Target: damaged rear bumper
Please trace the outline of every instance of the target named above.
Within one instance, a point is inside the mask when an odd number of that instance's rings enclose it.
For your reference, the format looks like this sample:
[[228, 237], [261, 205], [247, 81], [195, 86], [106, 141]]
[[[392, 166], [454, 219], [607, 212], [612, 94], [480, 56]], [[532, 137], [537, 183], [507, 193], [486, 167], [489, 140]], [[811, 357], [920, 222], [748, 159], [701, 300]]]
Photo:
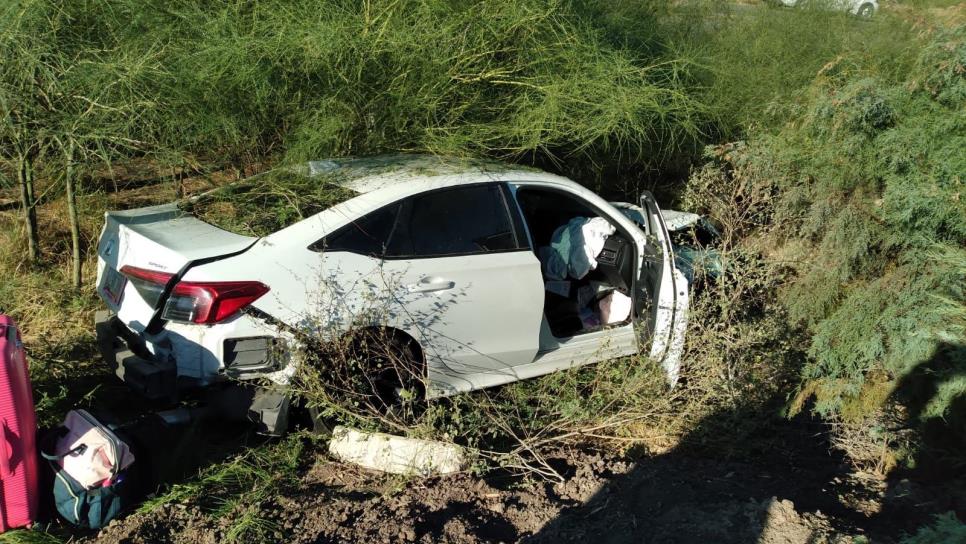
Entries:
[[[98, 348], [102, 358], [120, 380], [145, 399], [174, 403], [179, 400], [180, 394], [188, 390], [204, 388], [204, 397], [212, 412], [231, 419], [246, 419], [254, 423], [258, 431], [267, 434], [282, 434], [287, 427], [290, 400], [283, 387], [259, 387], [230, 379], [250, 377], [261, 372], [277, 370], [274, 364], [267, 364], [262, 361], [269, 358], [270, 343], [250, 340], [232, 340], [232, 362], [239, 362], [234, 371], [220, 372], [215, 378], [203, 381], [187, 376], [179, 376], [176, 361], [171, 357], [158, 357], [152, 354], [141, 337], [131, 331], [111, 311], [103, 310], [95, 313], [95, 326]], [[264, 354], [257, 353], [263, 347]]]
[[102, 358], [119, 378], [142, 396], [152, 400], [176, 400], [178, 388], [177, 366], [172, 359], [159, 360], [151, 355], [142, 340], [128, 330], [111, 311], [103, 310], [95, 313], [95, 326], [98, 348]]

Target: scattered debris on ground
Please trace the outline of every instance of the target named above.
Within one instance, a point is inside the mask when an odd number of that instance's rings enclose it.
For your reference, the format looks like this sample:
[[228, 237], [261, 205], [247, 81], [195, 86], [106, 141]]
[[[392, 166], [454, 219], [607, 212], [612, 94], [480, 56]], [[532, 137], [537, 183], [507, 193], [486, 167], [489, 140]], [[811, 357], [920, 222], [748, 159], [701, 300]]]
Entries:
[[417, 439], [380, 433], [365, 432], [340, 426], [336, 426], [329, 444], [329, 453], [336, 458], [348, 463], [354, 463], [366, 468], [395, 474], [424, 476], [456, 473], [466, 468], [468, 457], [463, 448], [453, 444], [443, 442]]

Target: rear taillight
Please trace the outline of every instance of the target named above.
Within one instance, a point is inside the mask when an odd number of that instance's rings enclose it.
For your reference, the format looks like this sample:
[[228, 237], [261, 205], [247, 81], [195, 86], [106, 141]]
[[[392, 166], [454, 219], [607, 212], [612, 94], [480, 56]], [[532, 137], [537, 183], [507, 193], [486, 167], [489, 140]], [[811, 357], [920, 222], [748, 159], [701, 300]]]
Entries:
[[175, 321], [204, 324], [212, 324], [225, 320], [249, 305], [269, 291], [269, 288], [260, 282], [239, 281], [237, 282], [180, 282], [176, 284], [165, 306], [162, 318]]
[[159, 300], [167, 285], [174, 276], [174, 274], [134, 267], [129, 265], [125, 265], [119, 270], [131, 283], [148, 305], [153, 308], [157, 307]]
[[[207, 282], [182, 282], [175, 284], [162, 312], [162, 317], [169, 320], [188, 323], [211, 324], [225, 320], [249, 305], [269, 291], [268, 287], [259, 282], [251, 281]], [[145, 301], [153, 308], [157, 306], [161, 296], [174, 275], [169, 273], [143, 269], [126, 265], [120, 270], [129, 280]]]

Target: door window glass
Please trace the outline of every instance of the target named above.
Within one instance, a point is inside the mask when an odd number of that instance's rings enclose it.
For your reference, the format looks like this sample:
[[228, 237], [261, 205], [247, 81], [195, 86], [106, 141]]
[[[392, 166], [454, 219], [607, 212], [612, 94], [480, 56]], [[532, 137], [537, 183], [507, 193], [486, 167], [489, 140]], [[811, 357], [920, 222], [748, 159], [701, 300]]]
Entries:
[[487, 184], [436, 191], [412, 197], [403, 204], [399, 222], [390, 242], [386, 255], [390, 257], [424, 257], [474, 254], [521, 249], [518, 234], [510, 223], [504, 198], [498, 184]]
[[309, 248], [315, 251], [346, 251], [370, 256], [381, 257], [384, 252], [399, 210], [399, 205], [395, 204], [373, 212], [351, 223], [340, 229], [332, 235], [314, 244]]

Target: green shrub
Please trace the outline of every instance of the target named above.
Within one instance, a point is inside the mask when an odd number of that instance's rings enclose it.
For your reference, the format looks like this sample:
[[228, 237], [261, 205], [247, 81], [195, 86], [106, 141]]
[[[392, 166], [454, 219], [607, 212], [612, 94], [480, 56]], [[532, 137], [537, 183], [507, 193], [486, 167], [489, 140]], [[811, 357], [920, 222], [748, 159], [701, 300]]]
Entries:
[[[960, 198], [966, 162], [961, 151], [966, 143], [966, 119], [961, 105], [950, 107], [947, 94], [935, 87], [910, 90], [910, 84], [892, 86], [875, 80], [860, 79], [855, 83], [820, 82], [814, 92], [812, 111], [803, 129], [787, 129], [769, 143], [777, 156], [808, 181], [807, 192], [814, 197], [802, 212], [802, 217], [825, 217], [821, 224], [806, 227], [818, 249], [799, 268], [802, 273], [786, 293], [792, 317], [810, 326], [814, 332], [810, 354], [813, 361], [804, 369], [806, 379], [845, 380], [841, 392], [819, 403], [820, 411], [833, 413], [843, 398], [857, 394], [865, 376], [880, 369], [896, 380], [930, 357], [939, 342], [963, 342], [962, 330], [953, 332], [949, 325], [962, 319], [964, 288], [963, 248], [966, 243], [966, 208]], [[933, 60], [937, 46], [951, 54], [954, 64], [963, 49], [961, 33], [931, 37], [911, 81], [927, 80], [948, 66]], [[786, 216], [785, 231], [794, 238], [797, 225], [807, 226], [809, 221]]]
[[819, 73], [836, 66], [836, 70], [848, 72], [852, 66], [861, 66], [888, 81], [895, 81], [906, 74], [917, 50], [912, 46], [914, 32], [908, 24], [884, 11], [868, 22], [834, 10], [812, 9], [732, 9], [720, 7], [710, 20], [719, 20], [718, 24], [704, 23], [704, 57], [708, 72], [706, 100], [719, 120], [717, 126], [726, 138], [741, 137], [749, 127], [773, 128], [802, 114], [797, 98]]
[[953, 512], [948, 513], [937, 517], [934, 524], [920, 528], [914, 535], [909, 535], [901, 540], [901, 544], [944, 544], [958, 542], [966, 542], [966, 525], [959, 521]]
[[[543, 156], [622, 157], [626, 162], [656, 167], [699, 136], [703, 108], [687, 91], [688, 58], [667, 57], [655, 32], [657, 15], [666, 3], [658, 0], [622, 10], [601, 10], [586, 3], [557, 0], [455, 3], [439, 0], [411, 0], [386, 4], [346, 1], [252, 2], [237, 0], [149, 5], [134, 1], [66, 3], [40, 0], [18, 0], [5, 9], [7, 35], [38, 33], [51, 54], [68, 54], [79, 60], [71, 70], [89, 74], [76, 81], [95, 83], [113, 67], [129, 75], [119, 87], [136, 88], [146, 99], [136, 114], [138, 148], [166, 160], [194, 162], [198, 156], [216, 160], [254, 158], [280, 151], [297, 160], [396, 150], [510, 156], [532, 153]], [[628, 47], [630, 37], [647, 37], [648, 46]], [[116, 106], [111, 98], [123, 92], [105, 94], [105, 106]], [[627, 39], [615, 40], [611, 30], [619, 29]]]
[[[961, 346], [966, 345], [966, 204], [962, 198], [966, 166], [966, 100], [958, 93], [966, 74], [962, 67], [965, 31], [961, 28], [924, 33], [922, 49], [909, 74], [898, 82], [882, 76], [878, 64], [853, 53], [825, 67], [802, 97], [803, 116], [796, 122], [760, 134], [746, 145], [718, 149], [707, 169], [723, 173], [716, 182], [725, 194], [720, 200], [734, 206], [754, 193], [773, 195], [755, 215], [761, 220], [738, 241], [741, 246], [765, 248], [771, 262], [790, 266], [794, 272], [781, 288], [779, 297], [791, 326], [808, 332], [807, 360], [801, 368], [802, 392], [791, 405], [792, 414], [803, 407], [807, 397], [814, 397], [816, 411], [853, 429], [871, 429], [887, 403], [905, 401], [910, 425], [946, 419], [953, 431], [960, 416], [953, 413], [966, 394], [962, 381]], [[927, 397], [914, 400], [907, 390], [922, 378], [930, 380]], [[708, 173], [699, 173], [690, 179], [691, 190], [708, 185]], [[728, 215], [728, 211], [715, 210], [698, 202], [701, 210]]]

